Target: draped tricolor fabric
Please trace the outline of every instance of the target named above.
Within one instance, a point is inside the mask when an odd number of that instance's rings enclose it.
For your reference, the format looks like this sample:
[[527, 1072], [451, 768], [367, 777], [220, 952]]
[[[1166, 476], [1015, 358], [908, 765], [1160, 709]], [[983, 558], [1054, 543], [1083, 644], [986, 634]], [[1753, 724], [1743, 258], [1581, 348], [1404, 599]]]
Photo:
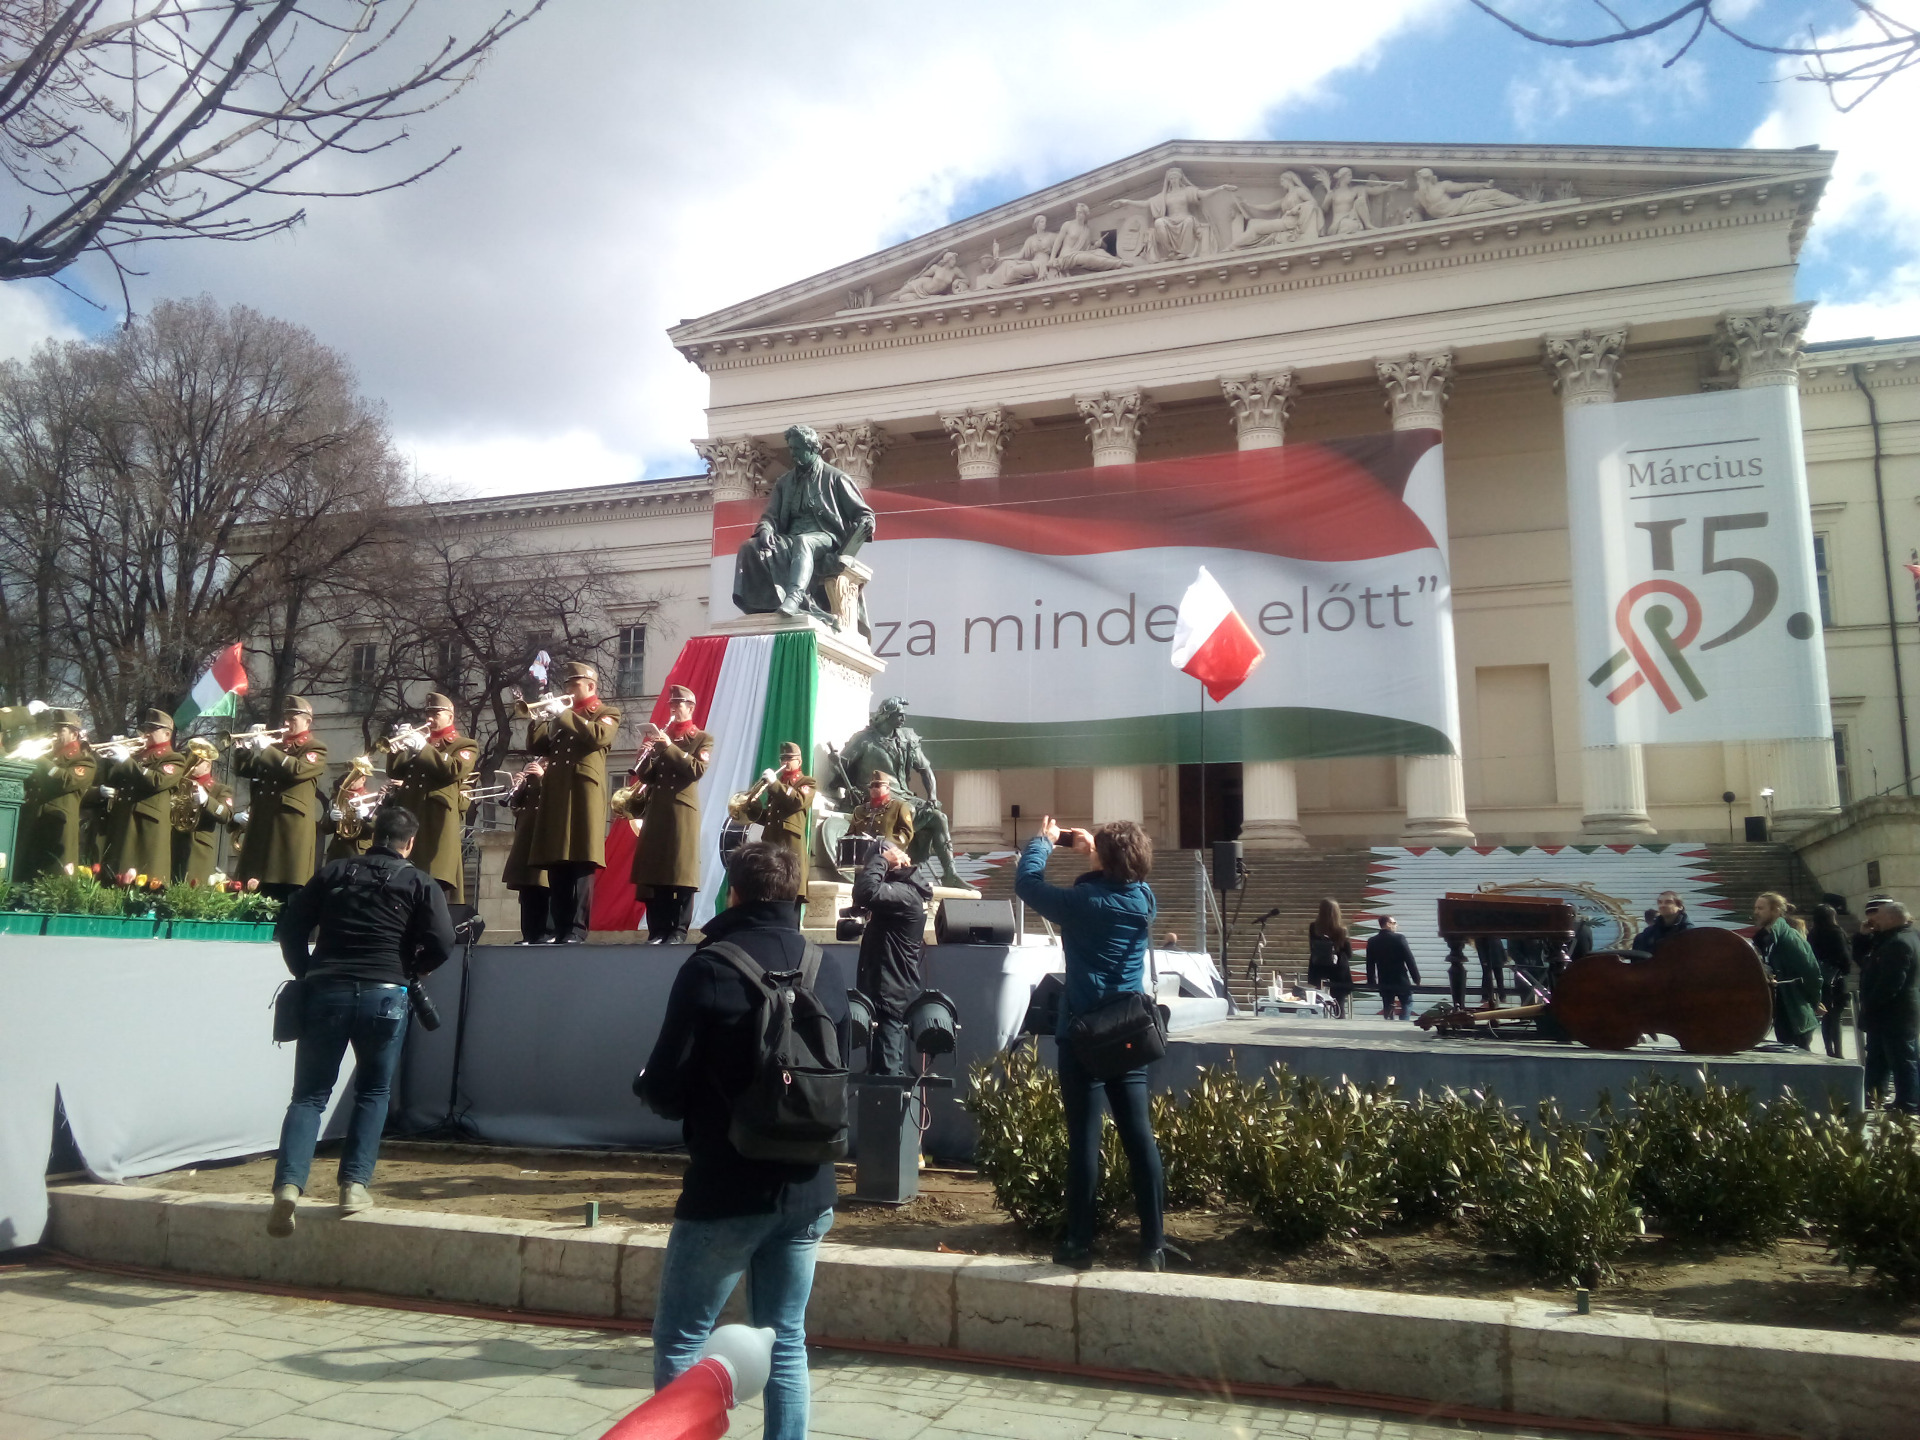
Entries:
[[[1201, 566], [1213, 575], [1267, 653], [1264, 663], [1206, 719], [1206, 751], [1214, 761], [1455, 752], [1458, 732], [1441, 436], [1427, 430], [1047, 474], [867, 490], [879, 533], [859, 556], [875, 573], [866, 593], [876, 653], [889, 667], [875, 686], [907, 698], [931, 759], [939, 769], [1182, 762], [1199, 759], [1198, 686], [1169, 664], [1180, 598]], [[716, 506], [712, 585], [716, 619], [730, 615], [734, 558], [764, 502], [744, 499]]]
[[[651, 717], [655, 724], [667, 724], [667, 690], [684, 684], [696, 694], [695, 721], [715, 737], [712, 761], [699, 786], [702, 813], [700, 890], [694, 908], [693, 924], [702, 926], [715, 911], [724, 877], [719, 864], [719, 845], [730, 796], [749, 787], [753, 778], [777, 764], [780, 743], [792, 740], [812, 755], [818, 672], [817, 644], [811, 631], [773, 635], [697, 637], [686, 644], [669, 673]], [[607, 863], [595, 891], [593, 930], [636, 929], [643, 911], [628, 878], [635, 841], [629, 825], [616, 816], [608, 838]]]

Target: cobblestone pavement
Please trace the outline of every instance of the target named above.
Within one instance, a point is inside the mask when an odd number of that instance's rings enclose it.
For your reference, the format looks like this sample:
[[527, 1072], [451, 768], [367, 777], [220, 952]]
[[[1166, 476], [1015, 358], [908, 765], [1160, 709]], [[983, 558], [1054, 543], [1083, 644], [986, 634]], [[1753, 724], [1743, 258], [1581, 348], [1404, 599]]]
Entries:
[[[641, 1337], [182, 1286], [45, 1266], [0, 1269], [0, 1436], [14, 1440], [70, 1435], [168, 1440], [398, 1440], [592, 1440], [650, 1393], [651, 1345]], [[1023, 1372], [820, 1351], [814, 1358], [813, 1435], [863, 1440], [964, 1440], [968, 1437], [1205, 1440], [1279, 1436], [1281, 1440], [1459, 1440], [1482, 1431], [1358, 1412], [1267, 1403], [1234, 1403], [1168, 1391], [1046, 1378]], [[759, 1436], [757, 1405], [734, 1416], [733, 1435]], [[1523, 1440], [1523, 1431], [1486, 1432]]]

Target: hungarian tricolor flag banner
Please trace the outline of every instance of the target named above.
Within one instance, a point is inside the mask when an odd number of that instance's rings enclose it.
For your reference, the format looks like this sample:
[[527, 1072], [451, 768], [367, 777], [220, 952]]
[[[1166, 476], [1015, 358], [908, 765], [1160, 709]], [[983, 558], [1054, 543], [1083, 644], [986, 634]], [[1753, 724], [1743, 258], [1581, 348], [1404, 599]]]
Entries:
[[247, 694], [248, 682], [241, 644], [237, 643], [215, 655], [204, 672], [195, 683], [187, 699], [176, 709], [174, 718], [177, 732], [183, 733], [197, 720], [204, 717], [232, 717], [235, 713], [237, 697]]
[[1264, 657], [1264, 651], [1218, 582], [1203, 565], [1196, 580], [1187, 590], [1178, 607], [1171, 658], [1174, 668], [1199, 680], [1217, 704], [1241, 686]]
[[[1205, 752], [1212, 761], [1456, 752], [1458, 729], [1441, 435], [1422, 430], [1100, 468], [865, 490], [878, 530], [858, 556], [875, 574], [866, 592], [874, 652], [888, 665], [873, 694], [905, 696], [927, 752], [939, 770], [1175, 763], [1199, 760], [1202, 740], [1192, 684], [1169, 660], [1181, 640], [1181, 602], [1202, 567], [1265, 659], [1206, 716]], [[734, 560], [767, 502], [752, 498], [716, 506], [711, 593], [714, 620], [731, 618]]]

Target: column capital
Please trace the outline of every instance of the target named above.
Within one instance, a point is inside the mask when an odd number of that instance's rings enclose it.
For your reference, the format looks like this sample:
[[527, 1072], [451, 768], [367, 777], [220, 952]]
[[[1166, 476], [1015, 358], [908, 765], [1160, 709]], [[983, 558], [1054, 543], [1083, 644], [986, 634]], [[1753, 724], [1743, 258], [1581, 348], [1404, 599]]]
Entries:
[[1801, 352], [1813, 302], [1781, 307], [1768, 307], [1759, 313], [1722, 315], [1716, 345], [1720, 370], [1737, 374], [1738, 388], [1797, 384]]
[[872, 483], [875, 469], [890, 445], [892, 439], [885, 430], [873, 421], [868, 420], [855, 423], [826, 426], [820, 430], [824, 458], [858, 482], [864, 488]]
[[997, 477], [1000, 473], [1003, 453], [1010, 438], [1020, 427], [1011, 411], [999, 404], [941, 416], [942, 423], [955, 445], [961, 479], [983, 479]]
[[751, 436], [697, 439], [692, 442], [697, 453], [707, 462], [712, 480], [715, 502], [750, 498], [763, 490], [762, 473], [772, 454], [767, 447]]
[[1275, 447], [1284, 443], [1284, 433], [1292, 404], [1297, 394], [1296, 372], [1291, 366], [1273, 372], [1242, 377], [1221, 377], [1220, 386], [1231, 409], [1238, 440], [1238, 448], [1244, 450]]
[[1596, 331], [1589, 329], [1574, 333], [1543, 337], [1543, 362], [1565, 407], [1614, 402], [1628, 331], [1625, 326], [1612, 330]]
[[1093, 465], [1098, 466], [1135, 463], [1137, 455], [1138, 439], [1146, 421], [1155, 411], [1154, 405], [1143, 390], [1137, 388], [1119, 392], [1104, 391], [1097, 396], [1075, 397], [1075, 405], [1086, 423], [1093, 451]]
[[1444, 404], [1453, 379], [1453, 354], [1449, 349], [1421, 354], [1412, 352], [1403, 358], [1376, 359], [1376, 374], [1385, 391], [1395, 430], [1442, 429]]

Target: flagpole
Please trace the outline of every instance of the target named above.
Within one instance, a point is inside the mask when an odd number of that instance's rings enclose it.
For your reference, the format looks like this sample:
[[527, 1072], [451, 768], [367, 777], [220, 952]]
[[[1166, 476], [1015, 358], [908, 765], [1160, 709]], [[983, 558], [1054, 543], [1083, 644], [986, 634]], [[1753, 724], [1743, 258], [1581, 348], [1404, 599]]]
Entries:
[[[1198, 727], [1199, 731], [1199, 764], [1200, 820], [1199, 851], [1201, 915], [1198, 922], [1201, 935], [1205, 934], [1205, 911], [1210, 894], [1211, 878], [1208, 860], [1207, 803], [1207, 769], [1205, 735], [1205, 704], [1207, 696], [1206, 684], [1198, 681], [1199, 691]], [[1208, 948], [1203, 941], [1203, 951]]]

